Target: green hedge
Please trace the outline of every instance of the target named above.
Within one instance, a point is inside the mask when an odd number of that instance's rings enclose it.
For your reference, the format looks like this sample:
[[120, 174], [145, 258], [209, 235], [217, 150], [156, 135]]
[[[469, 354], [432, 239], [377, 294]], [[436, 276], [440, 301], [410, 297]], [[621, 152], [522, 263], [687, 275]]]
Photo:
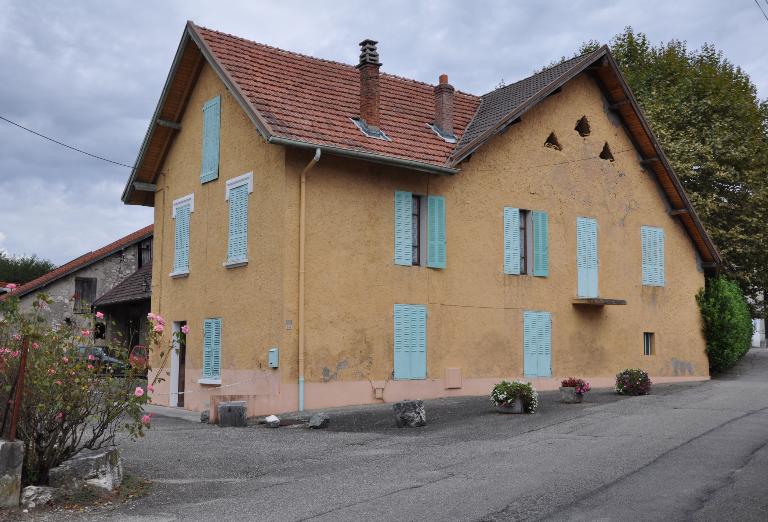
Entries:
[[724, 371], [733, 366], [750, 349], [753, 330], [750, 309], [740, 288], [736, 283], [724, 277], [720, 277], [707, 279], [705, 288], [699, 291], [697, 297], [703, 320], [703, 329], [706, 340], [710, 371], [715, 373]]

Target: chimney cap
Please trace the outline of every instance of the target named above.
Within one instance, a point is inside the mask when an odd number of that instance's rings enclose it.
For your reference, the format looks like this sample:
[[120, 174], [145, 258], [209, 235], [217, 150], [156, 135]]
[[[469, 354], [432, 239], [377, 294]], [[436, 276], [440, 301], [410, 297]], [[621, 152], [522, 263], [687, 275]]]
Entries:
[[358, 67], [360, 67], [369, 64], [377, 66], [383, 65], [379, 61], [379, 55], [377, 51], [377, 41], [370, 39], [366, 39], [360, 42], [361, 52]]

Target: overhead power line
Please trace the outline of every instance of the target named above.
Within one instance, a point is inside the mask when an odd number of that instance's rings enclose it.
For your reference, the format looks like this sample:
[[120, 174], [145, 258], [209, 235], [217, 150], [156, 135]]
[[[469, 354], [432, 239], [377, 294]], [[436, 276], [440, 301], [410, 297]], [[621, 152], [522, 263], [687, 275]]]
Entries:
[[761, 5], [758, 0], [754, 0], [756, 4], [760, 10], [766, 20], [768, 21], [768, 15], [764, 9]]
[[93, 158], [97, 159], [116, 165], [131, 169], [135, 167], [130, 165], [129, 165], [106, 158], [77, 148], [45, 135], [35, 131], [0, 115], [0, 119], [8, 123], [35, 135], [71, 150], [75, 151]]

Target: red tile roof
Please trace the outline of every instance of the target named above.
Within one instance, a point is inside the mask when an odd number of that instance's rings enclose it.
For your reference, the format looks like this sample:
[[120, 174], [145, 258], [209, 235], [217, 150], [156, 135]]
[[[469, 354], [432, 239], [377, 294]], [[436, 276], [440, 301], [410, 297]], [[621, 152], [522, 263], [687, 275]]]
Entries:
[[[330, 145], [343, 148], [374, 153], [441, 166], [446, 166], [454, 145], [443, 140], [427, 126], [434, 121], [434, 86], [380, 72], [380, 127], [392, 141], [386, 141], [365, 136], [350, 119], [360, 115], [360, 73], [354, 66], [293, 53], [206, 28], [195, 28], [218, 62], [226, 71], [261, 116], [273, 135], [320, 145]], [[456, 91], [454, 102], [454, 130], [459, 139], [475, 113], [480, 102], [480, 97]]]
[[[118, 251], [142, 240], [152, 235], [153, 231], [154, 225], [149, 225], [99, 249], [85, 254], [60, 266], [53, 270], [17, 288], [11, 295], [21, 297], [45, 286], [73, 272], [83, 268]], [[9, 294], [4, 294], [1, 299]]]

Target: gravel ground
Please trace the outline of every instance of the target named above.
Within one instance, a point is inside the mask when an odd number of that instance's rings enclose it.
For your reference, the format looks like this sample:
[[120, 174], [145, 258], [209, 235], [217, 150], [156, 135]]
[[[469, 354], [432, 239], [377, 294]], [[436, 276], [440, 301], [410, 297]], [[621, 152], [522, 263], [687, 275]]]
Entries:
[[300, 425], [269, 429], [259, 425], [225, 429], [179, 418], [157, 416], [145, 440], [121, 442], [127, 472], [153, 481], [151, 492], [147, 497], [84, 512], [48, 512], [35, 519], [154, 521], [197, 519], [242, 520], [632, 520], [768, 520], [768, 350], [753, 350], [731, 374], [705, 383], [654, 386], [651, 396], [632, 398], [619, 397], [608, 390], [593, 390], [582, 405], [559, 404], [556, 393], [542, 393], [540, 410], [534, 415], [495, 414], [485, 396], [426, 401], [428, 426], [416, 429], [395, 429], [390, 404], [329, 410], [331, 429], [311, 431]]

